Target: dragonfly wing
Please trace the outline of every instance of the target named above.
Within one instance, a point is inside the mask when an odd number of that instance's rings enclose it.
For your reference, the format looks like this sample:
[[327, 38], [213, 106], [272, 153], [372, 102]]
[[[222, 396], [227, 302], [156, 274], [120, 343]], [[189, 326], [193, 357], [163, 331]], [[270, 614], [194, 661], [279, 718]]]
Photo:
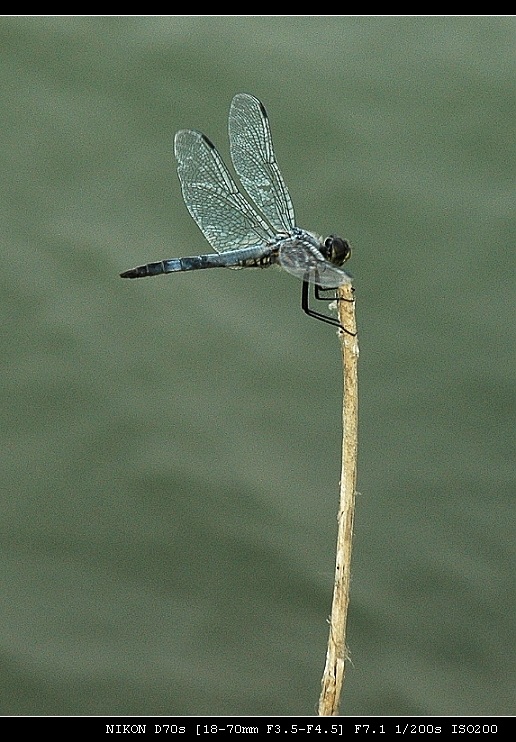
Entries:
[[265, 108], [259, 100], [249, 94], [237, 94], [232, 101], [229, 114], [229, 133], [231, 157], [236, 171], [245, 190], [270, 223], [276, 232], [289, 232], [295, 225], [294, 209], [288, 190], [277, 164], [274, 152], [268, 117]]
[[323, 288], [331, 289], [353, 281], [351, 276], [343, 270], [326, 260], [317, 249], [309, 245], [304, 244], [293, 247], [289, 245], [279, 251], [279, 263], [286, 271], [302, 280], [308, 280]]
[[194, 130], [181, 130], [175, 135], [174, 150], [178, 165], [178, 172], [185, 204], [192, 217], [212, 247], [219, 252], [246, 247], [269, 241], [273, 233], [261, 215], [256, 212], [241, 193], [212, 142], [203, 134]]

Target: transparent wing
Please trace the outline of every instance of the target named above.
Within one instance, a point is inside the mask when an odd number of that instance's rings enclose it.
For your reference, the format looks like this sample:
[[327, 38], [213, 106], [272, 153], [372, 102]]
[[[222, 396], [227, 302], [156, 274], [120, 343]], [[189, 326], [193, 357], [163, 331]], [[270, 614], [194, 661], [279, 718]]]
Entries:
[[303, 244], [296, 246], [290, 244], [283, 249], [280, 246], [279, 255], [279, 263], [286, 271], [303, 280], [307, 279], [323, 288], [336, 288], [344, 284], [353, 282], [351, 276], [343, 270], [326, 260], [316, 248]]
[[237, 94], [232, 101], [229, 114], [229, 133], [231, 157], [236, 171], [243, 186], [253, 201], [260, 209], [276, 232], [289, 231], [295, 226], [294, 210], [289, 193], [276, 161], [266, 109], [259, 100], [249, 94]]
[[274, 234], [261, 215], [256, 212], [241, 193], [216, 149], [209, 139], [199, 132], [192, 130], [181, 130], [175, 135], [174, 150], [178, 165], [178, 172], [185, 204], [192, 217], [212, 247], [219, 252], [250, 246], [269, 240]]

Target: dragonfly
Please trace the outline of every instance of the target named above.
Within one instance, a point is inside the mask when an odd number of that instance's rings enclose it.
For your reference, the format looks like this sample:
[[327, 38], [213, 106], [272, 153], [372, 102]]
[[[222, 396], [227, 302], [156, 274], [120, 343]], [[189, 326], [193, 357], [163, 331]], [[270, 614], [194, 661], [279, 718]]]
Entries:
[[322, 291], [337, 288], [352, 281], [351, 276], [341, 268], [351, 255], [351, 249], [347, 240], [332, 234], [324, 239], [309, 231], [296, 226], [293, 204], [275, 157], [268, 115], [264, 106], [256, 97], [246, 93], [234, 95], [230, 107], [228, 124], [231, 159], [240, 183], [240, 189], [214, 145], [207, 136], [197, 130], [180, 130], [175, 134], [174, 149], [183, 199], [188, 211], [215, 252], [187, 257], [177, 257], [141, 265], [121, 273], [120, 277], [129, 279], [210, 268], [261, 268], [276, 265], [303, 281], [301, 303], [303, 311], [309, 316], [345, 330], [336, 318], [317, 311], [309, 305], [309, 287], [313, 286], [315, 299], [330, 300]]

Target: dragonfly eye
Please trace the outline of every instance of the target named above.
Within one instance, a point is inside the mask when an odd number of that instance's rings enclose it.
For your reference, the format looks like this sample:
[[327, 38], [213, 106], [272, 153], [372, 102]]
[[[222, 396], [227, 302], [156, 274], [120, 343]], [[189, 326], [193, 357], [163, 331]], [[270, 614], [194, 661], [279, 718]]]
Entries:
[[351, 248], [349, 244], [346, 240], [334, 235], [330, 235], [325, 240], [323, 254], [326, 259], [333, 264], [339, 266], [349, 259], [351, 255]]

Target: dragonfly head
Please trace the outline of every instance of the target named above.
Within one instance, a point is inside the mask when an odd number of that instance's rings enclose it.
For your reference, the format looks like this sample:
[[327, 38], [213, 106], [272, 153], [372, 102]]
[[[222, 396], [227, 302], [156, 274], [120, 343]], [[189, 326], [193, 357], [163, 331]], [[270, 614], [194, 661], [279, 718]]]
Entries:
[[324, 241], [323, 245], [320, 250], [325, 259], [334, 265], [340, 266], [350, 258], [351, 254], [351, 248], [349, 244], [346, 240], [334, 235], [329, 235]]

